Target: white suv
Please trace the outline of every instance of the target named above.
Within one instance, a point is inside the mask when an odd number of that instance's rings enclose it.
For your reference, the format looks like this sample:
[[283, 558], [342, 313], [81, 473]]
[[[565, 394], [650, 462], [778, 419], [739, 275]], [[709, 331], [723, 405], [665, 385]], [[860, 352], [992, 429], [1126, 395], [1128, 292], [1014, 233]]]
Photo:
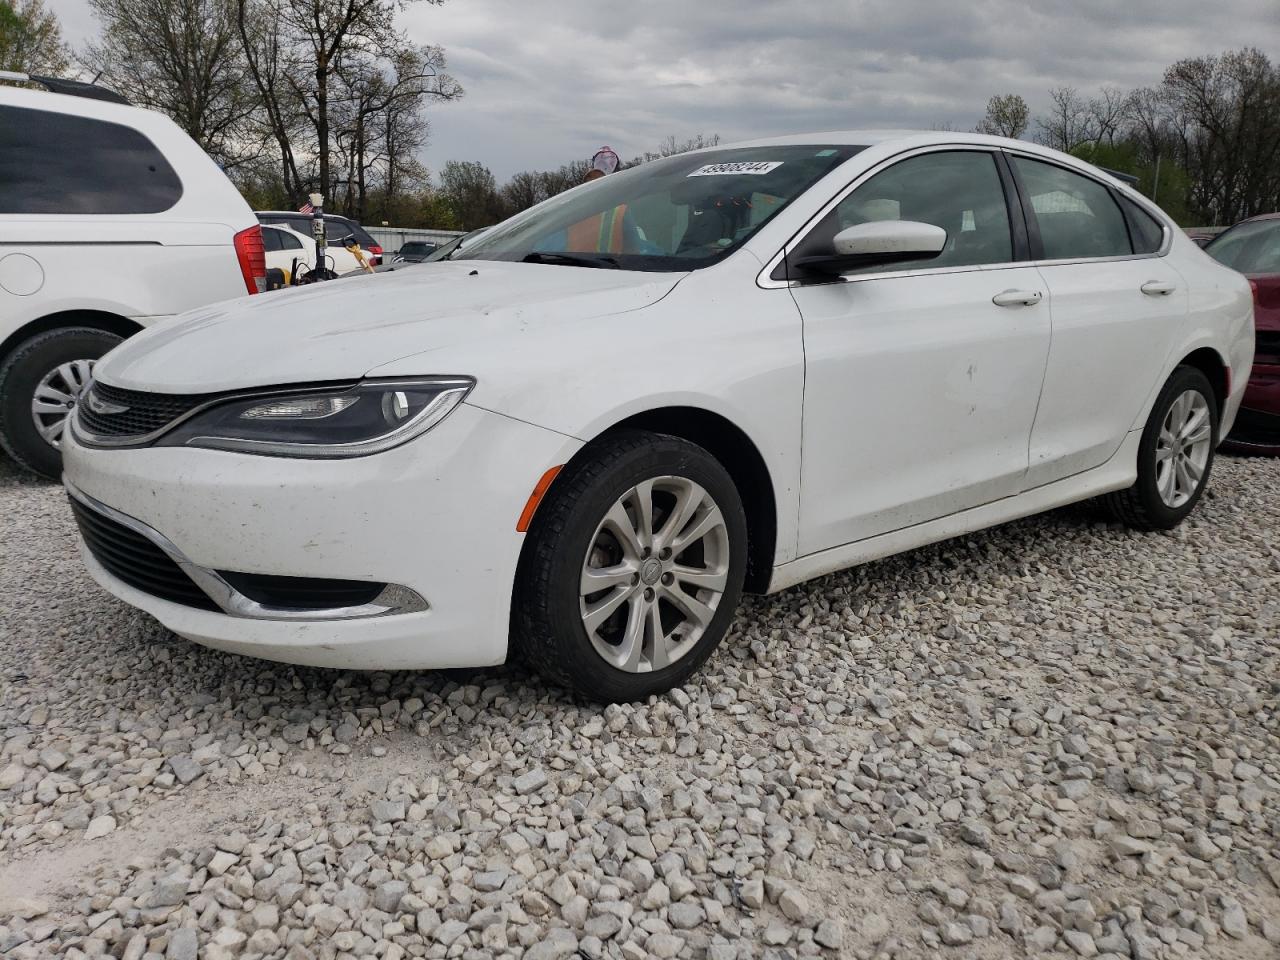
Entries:
[[55, 479], [61, 471], [59, 446], [67, 417], [87, 385], [95, 361], [124, 338], [172, 314], [263, 289], [265, 274], [261, 230], [250, 208], [211, 158], [169, 119], [158, 113], [104, 100], [0, 85], [0, 444], [20, 465]]

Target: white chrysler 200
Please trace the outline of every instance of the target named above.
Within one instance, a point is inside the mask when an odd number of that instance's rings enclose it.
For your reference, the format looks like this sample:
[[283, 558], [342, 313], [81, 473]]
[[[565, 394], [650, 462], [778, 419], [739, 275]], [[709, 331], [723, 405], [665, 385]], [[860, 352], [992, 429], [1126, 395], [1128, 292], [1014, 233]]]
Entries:
[[968, 135], [850, 132], [772, 139], [660, 159], [573, 189], [496, 226], [452, 259], [379, 276], [256, 297], [189, 313], [136, 335], [102, 360], [64, 446], [65, 477], [92, 575], [111, 592], [199, 644], [283, 661], [354, 669], [497, 665], [517, 650], [547, 676], [598, 700], [637, 700], [685, 681], [724, 637], [743, 589], [770, 592], [834, 570], [1100, 494], [1120, 519], [1143, 530], [1173, 527], [1195, 507], [1245, 388], [1253, 352], [1252, 302], [1247, 280], [1211, 260], [1150, 202], [1084, 162], [1022, 142]]

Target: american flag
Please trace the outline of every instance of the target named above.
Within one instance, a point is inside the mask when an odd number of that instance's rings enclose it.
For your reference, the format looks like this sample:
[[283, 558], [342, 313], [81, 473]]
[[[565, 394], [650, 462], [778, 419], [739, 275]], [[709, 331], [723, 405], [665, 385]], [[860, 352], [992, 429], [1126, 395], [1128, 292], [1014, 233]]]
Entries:
[[313, 214], [315, 207], [308, 201], [299, 207], [299, 212], [305, 214]]

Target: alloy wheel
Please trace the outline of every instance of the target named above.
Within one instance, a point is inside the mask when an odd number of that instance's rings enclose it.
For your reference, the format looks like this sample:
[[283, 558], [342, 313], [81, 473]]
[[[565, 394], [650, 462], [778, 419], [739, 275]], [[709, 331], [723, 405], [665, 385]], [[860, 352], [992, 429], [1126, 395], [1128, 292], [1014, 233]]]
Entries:
[[1207, 399], [1198, 390], [1185, 390], [1173, 401], [1163, 421], [1157, 441], [1155, 462], [1157, 491], [1164, 504], [1173, 509], [1181, 508], [1194, 496], [1202, 481], [1211, 454], [1212, 436], [1212, 421]]
[[728, 530], [722, 512], [708, 491], [694, 481], [676, 476], [663, 476], [642, 481], [618, 498], [597, 527], [586, 552], [581, 572], [580, 609], [584, 627], [596, 652], [616, 669], [636, 673], [662, 670], [691, 651], [710, 624], [728, 583], [730, 552]]
[[32, 417], [37, 430], [46, 442], [56, 449], [60, 444], [69, 417], [90, 384], [94, 360], [73, 360], [59, 365], [45, 375], [36, 386], [31, 403]]

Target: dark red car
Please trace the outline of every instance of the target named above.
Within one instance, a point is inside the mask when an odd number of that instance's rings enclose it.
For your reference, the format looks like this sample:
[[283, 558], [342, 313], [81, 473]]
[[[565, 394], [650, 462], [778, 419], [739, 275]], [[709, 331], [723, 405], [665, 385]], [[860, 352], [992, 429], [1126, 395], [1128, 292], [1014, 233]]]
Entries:
[[1280, 455], [1280, 213], [1272, 213], [1245, 220], [1219, 235], [1204, 250], [1220, 262], [1246, 275], [1253, 287], [1255, 304], [1256, 350], [1252, 371], [1243, 403], [1231, 432], [1223, 445], [1224, 449], [1242, 453]]

